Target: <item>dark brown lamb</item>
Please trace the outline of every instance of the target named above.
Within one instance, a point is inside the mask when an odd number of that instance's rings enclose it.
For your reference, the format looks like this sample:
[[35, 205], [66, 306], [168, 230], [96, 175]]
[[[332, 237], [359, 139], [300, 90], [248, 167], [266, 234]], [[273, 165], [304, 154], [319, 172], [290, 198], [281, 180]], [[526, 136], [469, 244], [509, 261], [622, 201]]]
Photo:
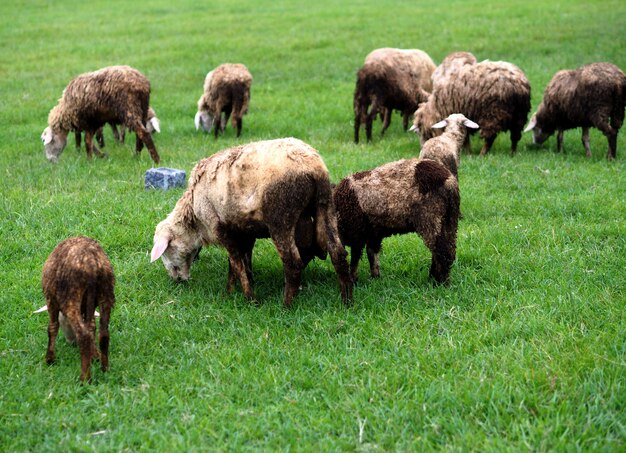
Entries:
[[595, 127], [607, 137], [608, 143], [607, 157], [610, 161], [616, 157], [617, 136], [624, 120], [624, 110], [626, 106], [626, 75], [616, 66], [610, 63], [592, 63], [573, 70], [563, 70], [556, 73], [546, 88], [543, 99], [525, 131], [533, 130], [533, 142], [541, 144], [557, 130], [557, 151], [562, 151], [564, 130], [582, 127], [582, 140], [587, 157], [591, 157], [589, 134], [590, 127]]
[[[204, 91], [198, 102], [198, 110], [194, 120], [196, 129], [202, 128], [209, 133], [213, 127], [216, 139], [219, 133], [223, 133], [232, 113], [232, 125], [237, 131], [237, 138], [241, 133], [243, 116], [249, 110], [250, 90], [252, 82], [252, 76], [244, 64], [222, 64], [207, 74], [204, 84]], [[222, 112], [225, 116], [222, 122]]]
[[88, 158], [92, 157], [93, 153], [100, 157], [105, 156], [93, 143], [93, 137], [97, 130], [107, 123], [124, 125], [135, 132], [137, 136], [136, 152], [140, 152], [145, 143], [154, 162], [158, 164], [160, 159], [150, 134], [145, 127], [147, 121], [150, 98], [150, 84], [147, 78], [137, 70], [128, 66], [111, 66], [92, 72], [79, 75], [69, 83], [57, 105], [49, 112], [48, 125], [41, 137], [45, 147], [46, 157], [51, 161], [56, 162], [66, 145], [68, 132], [73, 131], [85, 131], [85, 141]]
[[373, 121], [379, 113], [383, 117], [382, 136], [389, 126], [392, 110], [399, 110], [403, 116], [403, 129], [407, 130], [410, 115], [414, 113], [420, 102], [425, 102], [432, 87], [431, 75], [435, 69], [435, 65], [431, 58], [423, 51], [416, 49], [407, 50], [403, 49], [383, 48], [369, 53], [362, 67], [358, 72], [353, 104], [355, 113], [354, 128], [354, 142], [358, 143], [361, 124], [365, 124], [367, 141], [371, 141]]
[[[102, 371], [107, 371], [109, 366], [108, 356], [109, 344], [109, 324], [110, 314], [115, 302], [114, 288], [115, 279], [110, 261], [101, 247], [95, 240], [80, 236], [67, 239], [60, 243], [50, 255], [43, 267], [42, 286], [50, 319], [48, 329], [48, 346], [45, 360], [49, 365], [55, 361], [55, 343], [59, 328], [59, 318], [64, 316], [68, 328], [64, 328], [68, 341], [77, 340], [81, 357], [81, 381], [89, 380], [91, 361], [100, 357]], [[100, 306], [99, 355], [96, 349], [95, 340], [95, 308]]]
[[188, 188], [167, 218], [157, 225], [151, 257], [152, 262], [161, 257], [168, 273], [174, 280], [189, 280], [190, 268], [201, 247], [211, 244], [221, 245], [229, 252], [228, 292], [232, 291], [238, 277], [246, 297], [253, 300], [252, 279], [252, 252], [256, 239], [270, 237], [282, 259], [284, 270], [284, 305], [288, 308], [299, 289], [302, 271], [309, 260], [328, 251], [339, 280], [343, 302], [348, 306], [352, 298], [352, 283], [346, 258], [347, 254], [339, 239], [328, 171], [318, 152], [300, 140], [289, 138], [255, 142], [225, 150], [202, 160], [195, 166], [190, 176]]
[[372, 277], [378, 277], [380, 273], [379, 255], [383, 239], [392, 235], [414, 232], [421, 236], [433, 256], [429, 275], [438, 283], [448, 282], [450, 270], [456, 255], [456, 242], [460, 203], [460, 196], [457, 179], [440, 163], [427, 159], [409, 159], [389, 163], [371, 170], [358, 173], [343, 179], [335, 188], [333, 196], [337, 212], [339, 234], [343, 244], [351, 247], [351, 270], [353, 281], [357, 280], [358, 266], [364, 246], [366, 247]]
[[484, 142], [480, 154], [485, 155], [490, 149], [498, 133], [504, 131], [510, 131], [511, 141], [511, 153], [515, 152], [530, 110], [530, 84], [523, 72], [515, 65], [505, 62], [484, 61], [476, 64], [462, 66], [455, 75], [445, 84], [439, 85], [433, 90], [426, 103], [421, 104], [415, 113], [414, 126], [420, 135], [421, 144], [439, 133], [432, 125], [454, 113], [460, 113], [471, 119], [480, 125], [480, 135]]

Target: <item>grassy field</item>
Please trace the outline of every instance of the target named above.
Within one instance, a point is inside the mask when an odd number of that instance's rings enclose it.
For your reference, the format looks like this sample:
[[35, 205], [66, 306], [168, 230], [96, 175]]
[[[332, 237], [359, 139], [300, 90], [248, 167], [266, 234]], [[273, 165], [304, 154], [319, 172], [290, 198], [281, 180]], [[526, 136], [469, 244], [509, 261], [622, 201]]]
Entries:
[[[459, 225], [457, 257], [448, 287], [434, 287], [427, 278], [430, 254], [417, 235], [394, 237], [384, 241], [380, 279], [371, 280], [363, 263], [352, 309], [343, 308], [330, 261], [314, 261], [305, 271], [302, 291], [289, 311], [282, 307], [282, 266], [271, 243], [261, 240], [254, 251], [256, 294], [261, 306], [248, 304], [240, 292], [226, 294], [227, 253], [215, 247], [203, 250], [187, 284], [172, 283], [161, 263], [148, 262], [155, 225], [168, 214], [183, 191], [143, 191], [143, 175], [152, 164], [147, 153], [135, 157], [131, 143], [117, 145], [106, 129], [108, 159], [90, 161], [70, 143], [56, 166], [47, 163], [39, 137], [62, 90], [74, 75], [112, 64], [130, 64], [145, 73], [153, 83], [151, 102], [161, 120], [162, 132], [154, 138], [164, 166], [190, 170], [199, 159], [238, 143], [287, 136], [302, 138], [320, 151], [335, 181], [350, 173], [419, 154], [419, 140], [403, 131], [397, 114], [383, 140], [376, 123], [372, 144], [352, 144], [352, 97], [356, 72], [368, 52], [379, 47], [422, 48], [438, 62], [453, 50], [470, 50], [480, 59], [507, 60], [517, 64], [531, 80], [533, 111], [540, 102], [545, 85], [556, 71], [594, 61], [611, 61], [626, 70], [626, 3], [620, 1], [329, 1], [306, 2], [237, 0], [228, 2], [4, 1], [0, 5], [0, 287], [0, 451], [240, 450], [391, 451], [453, 450], [622, 451], [626, 448], [626, 130], [619, 136], [617, 161], [606, 162], [606, 139], [594, 129], [591, 136], [593, 158], [585, 159], [579, 130], [565, 133], [565, 153], [555, 154], [555, 137], [537, 149], [525, 135], [516, 156], [510, 157], [508, 134], [498, 138], [489, 156], [478, 158], [479, 140], [473, 140], [474, 156], [463, 156], [460, 172], [463, 218]], [[47, 316], [31, 314], [44, 303], [40, 285], [42, 264], [59, 241], [78, 233], [99, 239], [115, 268], [117, 304], [111, 319], [111, 369], [106, 375], [93, 366], [93, 385], [80, 386], [78, 350], [59, 338], [56, 365], [45, 366]], [[251, 105], [240, 140], [230, 127], [218, 141], [194, 130], [193, 120], [205, 73], [222, 62], [245, 62], [254, 76]]]

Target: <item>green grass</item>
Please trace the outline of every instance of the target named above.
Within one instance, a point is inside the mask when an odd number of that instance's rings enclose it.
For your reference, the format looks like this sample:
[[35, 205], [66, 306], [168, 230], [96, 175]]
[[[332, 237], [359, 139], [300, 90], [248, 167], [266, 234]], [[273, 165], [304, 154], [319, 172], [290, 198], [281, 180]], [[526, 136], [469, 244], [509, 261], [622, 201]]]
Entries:
[[[435, 287], [426, 279], [431, 256], [415, 234], [386, 239], [381, 260], [382, 279], [371, 280], [363, 262], [353, 308], [343, 308], [330, 262], [314, 261], [305, 271], [302, 291], [289, 311], [282, 307], [282, 266], [271, 243], [260, 240], [254, 252], [257, 306], [247, 303], [240, 292], [226, 294], [227, 254], [219, 248], [204, 249], [188, 284], [173, 284], [160, 263], [148, 263], [155, 225], [168, 214], [183, 191], [143, 191], [143, 174], [152, 164], [147, 153], [134, 157], [131, 144], [117, 145], [106, 130], [108, 159], [90, 162], [70, 144], [56, 166], [46, 162], [39, 138], [49, 113], [68, 81], [77, 74], [113, 64], [131, 64], [147, 74], [153, 85], [152, 101], [163, 126], [155, 140], [164, 165], [189, 171], [198, 160], [233, 144], [288, 135], [304, 139], [321, 152], [335, 181], [348, 174], [419, 153], [418, 140], [402, 131], [398, 115], [381, 141], [377, 123], [372, 144], [352, 145], [352, 96], [356, 72], [369, 50], [384, 46], [425, 49], [438, 63], [451, 50], [470, 50], [480, 59], [507, 60], [519, 65], [531, 80], [533, 109], [539, 104], [545, 85], [556, 71], [594, 61], [610, 61], [626, 69], [626, 4], [622, 1], [559, 1], [339, 2], [241, 1], [222, 2], [3, 1], [0, 5], [0, 230], [0, 451], [153, 450], [283, 450], [416, 451], [437, 449], [490, 451], [549, 450], [624, 450], [626, 442], [626, 182], [626, 131], [621, 131], [616, 162], [607, 162], [605, 137], [592, 130], [592, 159], [585, 159], [579, 131], [566, 132], [564, 154], [555, 154], [555, 138], [536, 149], [525, 135], [515, 157], [509, 156], [509, 136], [499, 137], [488, 157], [464, 156], [460, 171], [463, 218], [459, 225], [457, 257], [448, 287]], [[55, 366], [44, 365], [47, 317], [30, 313], [45, 303], [40, 288], [41, 269], [47, 256], [62, 239], [79, 233], [99, 239], [112, 261], [117, 276], [117, 303], [111, 319], [111, 369], [105, 375], [93, 366], [93, 385], [79, 386], [79, 352], [60, 338]], [[230, 128], [218, 141], [193, 129], [193, 117], [206, 72], [222, 62], [245, 62], [254, 76], [251, 105], [240, 140]]]

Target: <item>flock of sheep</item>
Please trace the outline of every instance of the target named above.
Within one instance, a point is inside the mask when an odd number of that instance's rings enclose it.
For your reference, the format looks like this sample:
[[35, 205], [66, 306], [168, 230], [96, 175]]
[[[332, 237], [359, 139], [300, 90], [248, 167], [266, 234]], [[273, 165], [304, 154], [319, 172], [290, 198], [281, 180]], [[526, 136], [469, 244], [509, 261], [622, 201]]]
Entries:
[[[357, 143], [362, 123], [371, 141], [373, 121], [379, 116], [383, 123], [381, 135], [388, 128], [393, 110], [401, 111], [405, 131], [413, 114], [412, 130], [420, 135], [421, 150], [418, 158], [405, 159], [345, 177], [334, 187], [319, 152], [295, 137], [257, 142], [226, 149], [200, 161], [192, 170], [188, 187], [168, 217], [156, 226], [151, 261], [161, 258], [169, 275], [176, 280], [189, 280], [190, 270], [202, 247], [215, 243], [227, 249], [229, 259], [227, 290], [232, 291], [238, 280], [247, 299], [252, 299], [252, 251], [257, 238], [271, 238], [284, 265], [284, 303], [288, 308], [299, 291], [302, 272], [311, 259], [331, 257], [345, 305], [350, 305], [359, 262], [365, 247], [372, 277], [380, 276], [379, 254], [384, 237], [416, 231], [432, 253], [430, 277], [438, 283], [446, 283], [456, 255], [456, 240], [460, 211], [458, 172], [462, 148], [469, 148], [470, 134], [479, 130], [484, 143], [480, 154], [487, 154], [498, 133], [509, 130], [514, 154], [530, 111], [530, 85], [522, 70], [508, 62], [479, 61], [467, 51], [450, 54], [438, 67], [424, 51], [383, 48], [370, 53], [358, 72], [354, 98], [354, 139]], [[102, 246], [90, 238], [74, 237], [59, 243], [44, 265], [42, 285], [49, 314], [47, 362], [53, 363], [55, 341], [60, 325], [68, 340], [78, 342], [81, 358], [81, 381], [90, 380], [90, 362], [99, 356], [103, 370], [108, 369], [109, 319], [114, 300], [114, 273]], [[122, 142], [126, 127], [136, 133], [136, 152], [146, 146], [156, 164], [160, 159], [150, 133], [160, 130], [159, 122], [150, 106], [150, 83], [140, 72], [127, 66], [114, 66], [78, 76], [69, 83], [57, 105], [51, 110], [42, 138], [48, 160], [56, 161], [66, 145], [69, 132], [75, 132], [77, 148], [83, 131], [88, 156], [104, 154], [93, 144], [94, 136], [103, 147], [102, 128], [108, 122]], [[583, 143], [589, 157], [589, 127], [597, 127], [609, 141], [608, 159], [615, 159], [617, 134], [623, 122], [626, 103], [626, 75], [611, 63], [594, 63], [575, 70], [558, 72], [546, 88], [543, 101], [527, 126], [539, 143], [557, 130], [558, 150], [562, 148], [563, 130], [583, 127]], [[240, 136], [243, 116], [248, 109], [252, 76], [243, 64], [223, 64], [207, 74], [194, 125], [218, 136], [232, 115], [232, 125]], [[98, 353], [95, 343], [96, 306], [101, 309]], [[345, 246], [352, 248], [349, 266]]]

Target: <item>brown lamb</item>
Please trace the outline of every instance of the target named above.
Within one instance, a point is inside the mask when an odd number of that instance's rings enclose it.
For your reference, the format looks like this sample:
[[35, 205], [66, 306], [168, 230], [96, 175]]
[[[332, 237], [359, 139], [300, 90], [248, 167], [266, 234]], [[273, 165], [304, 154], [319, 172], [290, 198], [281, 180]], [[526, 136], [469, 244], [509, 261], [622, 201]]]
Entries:
[[137, 136], [136, 149], [137, 154], [146, 145], [154, 162], [158, 164], [160, 159], [150, 134], [146, 129], [150, 97], [150, 83], [144, 75], [135, 69], [128, 66], [111, 66], [92, 72], [82, 74], [73, 79], [65, 89], [59, 103], [49, 112], [48, 125], [41, 137], [45, 147], [46, 156], [49, 161], [56, 162], [66, 145], [68, 133], [85, 131], [85, 142], [87, 155], [90, 159], [94, 153], [100, 157], [106, 156], [93, 144], [93, 137], [97, 130], [107, 123], [124, 125], [135, 132]]
[[[81, 381], [90, 380], [90, 367], [93, 359], [100, 358], [102, 371], [107, 371], [109, 366], [108, 354], [109, 346], [109, 324], [110, 314], [115, 302], [114, 288], [115, 279], [110, 261], [99, 243], [89, 238], [80, 236], [66, 239], [57, 246], [44, 264], [42, 278], [42, 286], [50, 319], [48, 329], [48, 346], [45, 360], [49, 365], [55, 361], [55, 343], [59, 328], [59, 320], [63, 318], [64, 331], [69, 342], [77, 341], [81, 357]], [[95, 315], [96, 307], [100, 307], [99, 354], [96, 349], [95, 340]]]
[[339, 279], [343, 301], [347, 306], [352, 300], [352, 283], [346, 258], [347, 254], [339, 239], [328, 171], [319, 153], [304, 142], [290, 138], [251, 143], [228, 149], [200, 161], [192, 171], [187, 189], [167, 218], [157, 225], [151, 257], [153, 262], [161, 256], [167, 272], [174, 280], [189, 280], [191, 263], [202, 246], [216, 244], [225, 248], [229, 255], [229, 274], [227, 290], [232, 291], [237, 277], [247, 298], [253, 300], [251, 257], [256, 239], [271, 237], [284, 265], [284, 306], [289, 307], [298, 291], [304, 266], [319, 249], [329, 253]]
[[371, 141], [373, 121], [379, 113], [383, 117], [382, 136], [390, 124], [392, 110], [398, 110], [402, 113], [404, 131], [408, 128], [409, 116], [415, 112], [420, 102], [425, 102], [432, 87], [431, 75], [435, 69], [435, 65], [430, 56], [421, 50], [415, 49], [407, 50], [403, 49], [381, 48], [368, 54], [362, 67], [358, 72], [353, 104], [355, 113], [354, 128], [354, 142], [358, 143], [361, 124], [365, 124], [366, 135], [367, 141]]
[[432, 125], [454, 113], [460, 113], [480, 124], [480, 136], [485, 141], [480, 153], [484, 155], [490, 150], [498, 133], [504, 131], [510, 131], [511, 141], [511, 153], [515, 152], [530, 110], [530, 84], [523, 72], [515, 65], [505, 62], [484, 61], [479, 63], [460, 67], [457, 73], [445, 84], [439, 85], [433, 90], [426, 103], [421, 104], [415, 113], [414, 126], [420, 135], [421, 144], [438, 134], [437, 129], [432, 129]]
[[343, 179], [335, 188], [333, 196], [336, 208], [339, 232], [342, 243], [351, 247], [351, 270], [353, 281], [357, 279], [359, 261], [364, 247], [366, 247], [372, 277], [380, 277], [379, 256], [383, 239], [392, 235], [414, 232], [421, 236], [433, 256], [429, 275], [438, 283], [446, 283], [456, 255], [456, 242], [460, 203], [460, 196], [457, 179], [440, 163], [427, 159], [409, 159], [389, 163], [368, 171], [360, 172]]
[[[207, 74], [204, 84], [204, 91], [198, 102], [198, 111], [195, 117], [195, 123], [196, 129], [202, 128], [209, 133], [214, 128], [215, 139], [219, 133], [223, 133], [232, 113], [232, 125], [237, 131], [237, 138], [241, 133], [243, 116], [249, 110], [250, 90], [252, 82], [252, 76], [244, 64], [222, 64]], [[222, 112], [225, 116], [222, 122]]]
[[533, 142], [540, 145], [557, 130], [557, 151], [561, 151], [563, 147], [563, 134], [564, 130], [582, 127], [582, 141], [588, 158], [591, 157], [589, 134], [590, 126], [600, 130], [608, 139], [608, 148], [607, 157], [610, 161], [616, 157], [617, 137], [624, 120], [624, 110], [626, 106], [626, 75], [616, 65], [601, 62], [586, 65], [574, 70], [564, 70], [557, 72], [545, 89], [543, 100], [525, 131], [533, 130]]

